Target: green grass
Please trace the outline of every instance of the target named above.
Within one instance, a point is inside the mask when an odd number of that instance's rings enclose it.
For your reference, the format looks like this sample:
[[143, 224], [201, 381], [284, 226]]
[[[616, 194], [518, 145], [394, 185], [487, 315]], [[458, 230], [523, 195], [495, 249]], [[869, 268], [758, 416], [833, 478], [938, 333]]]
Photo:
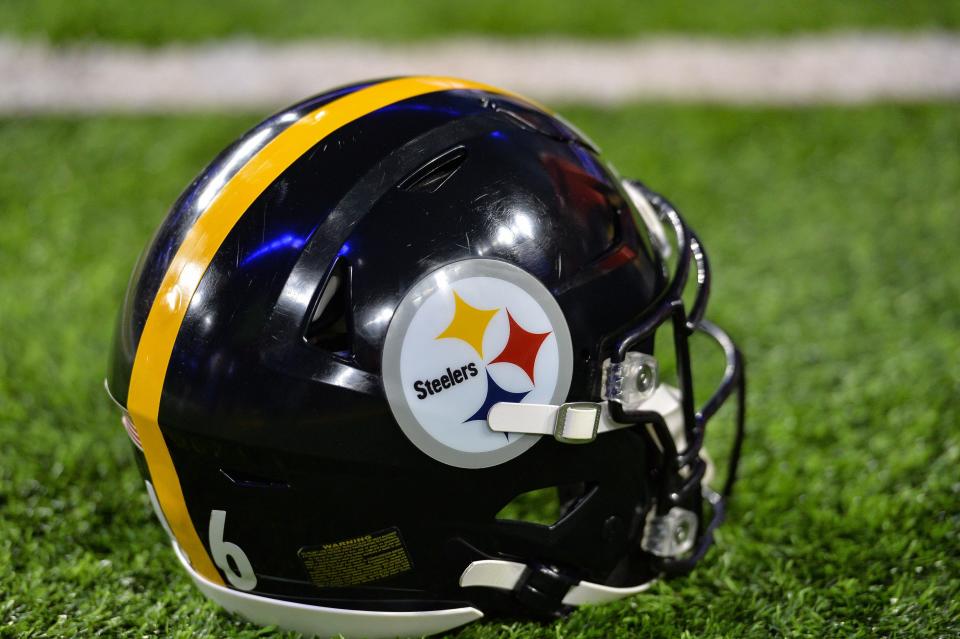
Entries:
[[576, 0], [485, 0], [481, 2], [452, 2], [448, 0], [413, 0], [409, 2], [306, 0], [264, 2], [260, 0], [173, 0], [129, 3], [121, 0], [6, 0], [0, 4], [0, 32], [43, 37], [57, 42], [101, 39], [154, 44], [175, 41], [194, 41], [212, 38], [254, 36], [281, 40], [320, 37], [353, 37], [400, 40], [457, 35], [466, 33], [506, 36], [540, 36], [561, 34], [588, 37], [625, 37], [643, 34], [679, 31], [713, 35], [746, 35], [861, 28], [900, 29], [927, 28], [954, 29], [960, 26], [960, 4], [955, 0], [808, 0], [804, 2], [733, 0], [702, 2], [698, 0], [598, 0], [587, 4]]
[[[749, 359], [750, 416], [739, 490], [716, 547], [694, 573], [623, 602], [582, 610], [556, 625], [477, 623], [458, 635], [464, 639], [555, 637], [953, 637], [960, 634], [960, 272], [960, 107], [948, 106], [789, 110], [727, 110], [714, 108], [645, 106], [610, 112], [578, 108], [562, 110], [605, 147], [624, 174], [636, 175], [670, 195], [699, 230], [713, 259], [716, 277], [711, 316], [737, 336]], [[11, 120], [0, 123], [0, 567], [0, 636], [251, 637], [271, 634], [226, 615], [202, 598], [179, 568], [151, 512], [119, 422], [100, 387], [114, 315], [136, 254], [176, 193], [214, 152], [253, 121], [251, 117], [191, 117], [69, 120]]]

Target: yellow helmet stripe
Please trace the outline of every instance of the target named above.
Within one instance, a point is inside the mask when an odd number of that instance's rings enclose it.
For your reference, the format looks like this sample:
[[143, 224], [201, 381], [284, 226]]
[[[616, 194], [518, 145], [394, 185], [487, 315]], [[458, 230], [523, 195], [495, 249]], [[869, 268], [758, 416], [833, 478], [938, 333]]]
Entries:
[[410, 77], [386, 81], [356, 91], [333, 101], [307, 114], [278, 135], [251, 158], [224, 186], [188, 232], [165, 274], [145, 323], [134, 360], [128, 397], [128, 410], [137, 428], [158, 500], [171, 530], [195, 570], [213, 583], [224, 584], [191, 521], [177, 473], [159, 427], [158, 416], [163, 385], [174, 344], [190, 302], [205, 272], [227, 235], [259, 195], [290, 165], [321, 140], [345, 125], [383, 107], [415, 96], [446, 90], [471, 89], [511, 95], [507, 92], [483, 84], [445, 77]]

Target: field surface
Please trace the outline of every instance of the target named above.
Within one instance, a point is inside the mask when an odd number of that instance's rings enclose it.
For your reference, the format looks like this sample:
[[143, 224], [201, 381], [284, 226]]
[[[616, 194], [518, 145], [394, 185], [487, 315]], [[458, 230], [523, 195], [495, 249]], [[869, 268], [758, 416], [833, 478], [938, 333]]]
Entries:
[[645, 34], [683, 32], [687, 34], [749, 36], [845, 29], [955, 29], [960, 27], [960, 3], [955, 0], [808, 0], [804, 2], [757, 2], [749, 0], [718, 0], [706, 3], [695, 0], [597, 0], [587, 3], [574, 0], [485, 0], [481, 2], [451, 2], [447, 0], [413, 0], [409, 2], [385, 2], [381, 0], [292, 0], [285, 2], [265, 2], [261, 0], [177, 0], [134, 2], [115, 0], [6, 0], [0, 4], [0, 33], [34, 37], [55, 42], [109, 40], [153, 44], [231, 37], [253, 37], [281, 40], [320, 37], [405, 40], [473, 34], [513, 37], [564, 35], [592, 38], [619, 38]]
[[[609, 112], [575, 107], [560, 109], [605, 148], [620, 170], [670, 195], [703, 237], [716, 269], [711, 316], [738, 338], [749, 360], [749, 430], [738, 493], [716, 546], [692, 576], [665, 583], [624, 602], [581, 610], [555, 626], [491, 621], [467, 627], [461, 639], [561, 637], [956, 637], [960, 632], [960, 270], [956, 263], [960, 225], [960, 106], [931, 106], [769, 110], [639, 106]], [[0, 636], [253, 637], [273, 634], [232, 618], [205, 601], [180, 570], [151, 512], [122, 428], [101, 387], [113, 319], [135, 257], [178, 192], [215, 152], [257, 119], [253, 116], [166, 118], [27, 119], [0, 121], [0, 567]]]

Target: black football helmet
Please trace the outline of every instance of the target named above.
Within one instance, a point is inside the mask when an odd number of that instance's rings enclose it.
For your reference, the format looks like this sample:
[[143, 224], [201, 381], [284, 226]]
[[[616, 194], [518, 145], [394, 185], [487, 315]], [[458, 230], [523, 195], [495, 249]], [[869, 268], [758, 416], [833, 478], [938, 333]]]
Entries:
[[[744, 379], [741, 357], [730, 338], [704, 318], [710, 283], [708, 260], [700, 241], [666, 200], [640, 183], [620, 180], [590, 141], [553, 113], [515, 94], [468, 81], [433, 77], [406, 77], [355, 84], [310, 98], [263, 121], [220, 154], [180, 196], [135, 267], [121, 312], [106, 386], [119, 407], [152, 503], [185, 569], [206, 596], [254, 621], [323, 636], [389, 637], [436, 633], [488, 615], [553, 619], [579, 605], [608, 601], [642, 591], [657, 577], [686, 572], [706, 553], [733, 481], [742, 436]], [[707, 423], [731, 394], [737, 394], [735, 439], [725, 483], [717, 494], [707, 486], [712, 467], [702, 448]], [[723, 379], [705, 404], [695, 407], [688, 338], [698, 331], [718, 342], [727, 358]], [[557, 521], [545, 524], [497, 514], [522, 494], [550, 488], [559, 496]], [[696, 292], [688, 306], [681, 297], [692, 267]], [[654, 344], [660, 326], [671, 326], [671, 342]]]

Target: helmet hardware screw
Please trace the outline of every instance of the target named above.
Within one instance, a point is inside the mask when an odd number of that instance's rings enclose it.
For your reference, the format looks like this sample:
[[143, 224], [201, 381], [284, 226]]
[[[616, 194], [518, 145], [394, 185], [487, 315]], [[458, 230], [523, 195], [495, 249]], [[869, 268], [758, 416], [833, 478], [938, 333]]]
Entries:
[[643, 364], [638, 368], [636, 378], [636, 386], [638, 391], [645, 393], [651, 390], [654, 378], [654, 372], [649, 365]]

